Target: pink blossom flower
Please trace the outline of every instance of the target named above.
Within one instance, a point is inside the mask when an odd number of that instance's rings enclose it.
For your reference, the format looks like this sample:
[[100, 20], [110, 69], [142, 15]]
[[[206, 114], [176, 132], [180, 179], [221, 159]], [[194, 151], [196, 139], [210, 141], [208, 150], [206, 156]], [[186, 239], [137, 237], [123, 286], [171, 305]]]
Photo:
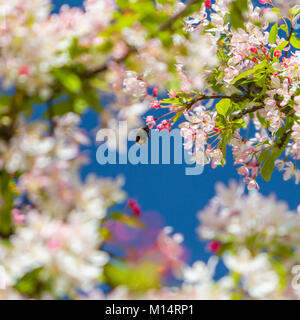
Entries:
[[211, 5], [211, 0], [205, 0], [205, 7], [208, 9], [210, 9]]
[[278, 50], [277, 49], [274, 53], [274, 57], [279, 58], [282, 56], [281, 52]]
[[161, 131], [161, 130], [165, 129], [169, 131], [171, 131], [171, 125], [169, 121], [167, 120], [163, 120], [156, 128]]
[[160, 108], [161, 105], [159, 101], [155, 100], [156, 101], [152, 102], [150, 106], [152, 109], [156, 109]]
[[208, 243], [207, 246], [208, 250], [212, 252], [212, 253], [216, 253], [220, 250], [221, 246], [221, 243], [218, 241], [212, 241]]
[[12, 210], [12, 214], [13, 220], [16, 225], [20, 225], [24, 223], [25, 221], [25, 215], [21, 213], [21, 211], [19, 209], [15, 208]]
[[154, 89], [153, 87], [153, 92], [152, 93], [155, 98], [158, 94], [159, 92], [159, 91], [157, 87], [155, 87]]
[[134, 215], [138, 217], [141, 216], [141, 210], [139, 204], [133, 199], [129, 199], [127, 203], [127, 207], [131, 209], [133, 214]]
[[[247, 186], [248, 190], [255, 190], [255, 189], [259, 190], [259, 186], [257, 182], [255, 181], [257, 180], [252, 179], [251, 178], [248, 182]], [[243, 180], [247, 182], [247, 180], [245, 180], [246, 178]]]
[[49, 239], [47, 242], [47, 247], [52, 251], [56, 251], [60, 248], [60, 244], [59, 241], [58, 241], [54, 239]]
[[231, 66], [229, 67], [224, 69], [224, 81], [229, 84], [230, 84], [233, 79], [237, 76], [238, 76], [239, 72], [237, 69]]
[[25, 75], [25, 76], [29, 75], [30, 69], [31, 68], [27, 65], [22, 65], [19, 69], [19, 74], [21, 75]]
[[171, 125], [169, 121], [167, 120], [163, 120], [156, 128], [160, 131], [165, 129], [169, 131], [171, 131]]
[[243, 176], [249, 176], [249, 170], [246, 166], [242, 166], [238, 168], [238, 173]]
[[147, 116], [146, 118], [146, 122], [150, 130], [151, 129], [156, 125], [156, 122], [153, 116]]

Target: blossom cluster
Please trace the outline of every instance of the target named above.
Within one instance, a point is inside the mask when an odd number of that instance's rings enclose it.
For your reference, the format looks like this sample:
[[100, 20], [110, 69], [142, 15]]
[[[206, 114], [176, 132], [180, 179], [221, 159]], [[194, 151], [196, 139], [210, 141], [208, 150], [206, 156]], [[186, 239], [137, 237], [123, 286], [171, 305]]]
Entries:
[[[109, 207], [124, 200], [125, 194], [121, 189], [123, 182], [121, 178], [115, 181], [102, 179], [90, 176], [83, 183], [78, 175], [78, 168], [85, 160], [80, 154], [80, 145], [88, 142], [88, 137], [78, 128], [79, 116], [70, 113], [60, 118], [55, 118], [55, 127], [53, 135], [49, 136], [46, 125], [39, 122], [30, 124], [19, 123], [17, 134], [7, 143], [3, 142], [1, 146], [2, 154], [1, 172], [5, 171], [11, 175], [17, 172], [22, 172], [15, 187], [16, 196], [13, 202], [11, 234], [8, 243], [3, 239], [0, 246], [1, 266], [1, 282], [5, 287], [5, 291], [1, 291], [2, 298], [14, 298], [20, 293], [35, 297], [62, 297], [67, 294], [71, 297], [78, 295], [78, 288], [89, 290], [93, 287], [101, 275], [102, 269], [109, 259], [108, 253], [99, 250], [104, 240], [100, 235], [101, 223], [106, 216]], [[35, 292], [36, 288], [27, 288], [26, 279], [31, 277], [35, 278], [40, 284], [40, 292]]]
[[[2, 66], [0, 74], [5, 88], [9, 88], [13, 85], [17, 85], [24, 88], [29, 95], [38, 94], [43, 98], [49, 97], [52, 93], [52, 85], [54, 81], [54, 77], [52, 73], [53, 69], [73, 64], [72, 56], [68, 50], [75, 38], [82, 46], [87, 47], [101, 45], [101, 38], [97, 36], [112, 20], [115, 7], [114, 1], [108, 0], [99, 1], [89, 0], [84, 2], [84, 10], [77, 8], [71, 8], [64, 6], [61, 10], [60, 14], [50, 14], [52, 4], [50, 0], [36, 0], [28, 2], [18, 0], [8, 1], [4, 0], [0, 2], [1, 22], [0, 28], [1, 40], [0, 44], [1, 52], [0, 60]], [[103, 60], [101, 54], [97, 56], [91, 56], [88, 52], [79, 59], [87, 67], [96, 63], [92, 60]], [[101, 10], [101, 19], [98, 15]]]
[[[300, 255], [299, 248], [300, 214], [299, 209], [295, 212], [289, 210], [285, 203], [276, 200], [274, 196], [265, 197], [254, 190], [248, 194], [244, 194], [244, 186], [232, 181], [228, 187], [222, 184], [216, 185], [217, 192], [206, 207], [198, 215], [201, 222], [198, 231], [200, 238], [210, 241], [207, 247], [214, 255], [207, 262], [197, 261], [190, 266], [182, 263], [178, 277], [182, 282], [180, 287], [165, 286], [158, 290], [150, 290], [145, 294], [139, 297], [146, 299], [292, 299], [299, 299], [299, 288], [292, 286], [294, 274], [292, 270], [294, 266], [299, 264]], [[118, 287], [108, 297], [115, 299], [132, 299], [138, 297], [124, 287]], [[220, 259], [221, 259], [229, 273], [217, 280], [214, 278], [215, 270]]]
[[[226, 148], [231, 147], [235, 165], [239, 165], [238, 172], [251, 190], [259, 187], [257, 179], [260, 175], [266, 180], [270, 180], [274, 165], [285, 171], [284, 176], [285, 181], [294, 176], [299, 183], [299, 171], [296, 166], [296, 162], [299, 158], [299, 69], [300, 65], [299, 40], [294, 32], [298, 27], [299, 7], [290, 3], [277, 2], [283, 15], [281, 20], [271, 19], [271, 11], [276, 15], [280, 11], [267, 7], [253, 7], [250, 3], [247, 14], [247, 21], [243, 28], [235, 28], [228, 23], [229, 6], [227, 2], [217, 0], [208, 8], [204, 4], [200, 11], [185, 20], [186, 30], [191, 37], [183, 40], [187, 49], [191, 51], [185, 57], [177, 56], [177, 68], [180, 85], [178, 90], [169, 90], [169, 97], [151, 104], [152, 109], [169, 108], [170, 112], [165, 114], [166, 118], [159, 125], [156, 117], [150, 115], [146, 120], [149, 128], [166, 129], [170, 130], [183, 114], [188, 121], [179, 124], [185, 143], [185, 148], [191, 151], [192, 160], [202, 165], [210, 163], [213, 168], [226, 163]], [[284, 159], [278, 158], [285, 153]]]

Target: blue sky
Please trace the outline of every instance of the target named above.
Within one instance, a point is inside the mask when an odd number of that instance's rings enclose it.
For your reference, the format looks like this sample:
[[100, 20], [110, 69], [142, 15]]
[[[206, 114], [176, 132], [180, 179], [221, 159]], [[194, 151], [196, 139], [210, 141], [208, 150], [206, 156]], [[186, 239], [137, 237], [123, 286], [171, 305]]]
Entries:
[[[223, 182], [227, 184], [230, 179], [240, 180], [235, 168], [232, 164], [232, 159], [229, 152], [226, 166], [213, 169], [209, 166], [205, 167], [203, 174], [196, 176], [189, 176], [185, 175], [185, 164], [181, 165], [99, 165], [96, 160], [96, 150], [97, 146], [94, 145], [87, 150], [91, 158], [91, 163], [82, 170], [83, 177], [92, 172], [100, 176], [115, 176], [122, 174], [126, 179], [125, 189], [130, 197], [137, 199], [144, 211], [159, 212], [163, 217], [165, 224], [173, 226], [176, 232], [181, 232], [185, 238], [184, 244], [190, 251], [190, 260], [202, 259], [206, 260], [209, 254], [205, 248], [204, 244], [199, 242], [195, 230], [198, 225], [196, 213], [205, 206], [214, 194], [214, 187], [216, 182]], [[275, 193], [278, 199], [286, 201], [292, 209], [296, 208], [299, 201], [300, 192], [299, 186], [295, 186], [294, 181], [283, 182], [282, 178], [282, 174], [275, 170], [272, 177], [271, 181], [266, 183], [260, 179], [259, 183], [263, 194]], [[82, 125], [86, 130], [91, 131], [91, 129], [99, 127], [97, 116], [91, 112], [89, 112], [82, 116]], [[68, 3], [70, 6], [79, 5], [83, 2], [79, 0], [55, 0], [56, 10], [61, 4]], [[224, 269], [219, 267], [218, 272], [219, 276], [223, 273]], [[95, 141], [94, 135], [91, 140]]]

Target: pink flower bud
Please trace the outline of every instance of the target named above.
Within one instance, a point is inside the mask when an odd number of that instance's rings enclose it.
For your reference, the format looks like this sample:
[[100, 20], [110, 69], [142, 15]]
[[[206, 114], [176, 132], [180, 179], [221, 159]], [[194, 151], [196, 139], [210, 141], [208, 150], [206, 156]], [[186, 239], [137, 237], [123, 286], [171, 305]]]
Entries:
[[152, 109], [156, 109], [160, 108], [161, 105], [159, 101], [155, 100], [157, 101], [152, 102], [150, 106]]
[[243, 176], [249, 176], [249, 171], [247, 167], [243, 166], [238, 168], [238, 173]]
[[247, 186], [248, 190], [255, 190], [255, 189], [259, 190], [259, 185], [257, 183], [253, 178], [252, 180], [250, 180]]
[[277, 49], [274, 53], [274, 57], [280, 58], [282, 55], [280, 51], [278, 50]]
[[138, 216], [138, 217], [141, 216], [141, 211], [140, 207], [137, 202], [133, 199], [128, 199], [127, 203], [127, 207], [132, 211], [133, 215]]
[[214, 241], [216, 240], [209, 242], [207, 246], [208, 250], [209, 250], [213, 253], [217, 253], [220, 249], [221, 247], [221, 243], [218, 241]]
[[153, 96], [156, 97], [158, 95], [159, 91], [157, 87], [156, 87], [154, 88], [153, 89]]
[[19, 74], [21, 75], [25, 75], [25, 76], [29, 75], [29, 72], [30, 70], [28, 65], [24, 65], [20, 67], [19, 70]]
[[148, 125], [149, 129], [151, 129], [155, 126], [156, 122], [153, 116], [147, 116], [146, 119], [146, 124]]
[[19, 225], [24, 223], [25, 221], [25, 215], [20, 212], [22, 211], [18, 210], [20, 209], [14, 208], [11, 213], [12, 213], [13, 220], [16, 225]]
[[208, 9], [210, 9], [211, 5], [211, 0], [205, 0], [205, 7]]

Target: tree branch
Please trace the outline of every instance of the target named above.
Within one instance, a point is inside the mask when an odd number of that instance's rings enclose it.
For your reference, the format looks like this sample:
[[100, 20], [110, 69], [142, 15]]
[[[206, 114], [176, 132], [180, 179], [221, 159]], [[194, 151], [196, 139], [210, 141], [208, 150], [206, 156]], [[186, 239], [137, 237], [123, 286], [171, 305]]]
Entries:
[[[118, 59], [114, 59], [110, 58], [101, 66], [100, 66], [94, 70], [85, 72], [80, 75], [84, 78], [89, 78], [99, 73], [106, 71], [109, 67], [110, 62], [122, 63], [123, 62], [133, 53], [137, 53], [137, 49], [133, 47], [130, 47], [127, 53], [122, 57]], [[171, 27], [173, 23], [179, 19], [182, 16], [186, 14], [192, 5], [201, 0], [191, 0], [184, 8], [172, 16], [158, 28], [158, 32], [163, 31]]]
[[292, 133], [292, 132], [291, 128], [290, 130], [288, 130], [284, 133], [280, 139], [276, 141], [276, 143], [279, 149], [283, 149], [282, 148], [288, 140], [289, 140]]
[[179, 11], [168, 19], [168, 20], [159, 27], [159, 31], [163, 31], [171, 27], [172, 24], [176, 21], [182, 16], [186, 14], [192, 5], [196, 3], [197, 1], [201, 1], [199, 0], [191, 0], [190, 2], [186, 4], [186, 5], [183, 9]]
[[116, 59], [109, 58], [103, 65], [91, 71], [87, 71], [83, 72], [80, 76], [84, 78], [89, 78], [97, 74], [108, 70], [109, 66], [110, 63], [112, 62], [121, 63], [125, 61], [132, 53], [136, 53], [137, 51], [137, 49], [133, 47], [130, 47], [128, 51], [123, 57]]
[[[290, 45], [290, 41], [292, 34], [294, 30], [292, 23], [291, 22], [291, 27], [290, 32], [287, 39], [288, 43], [288, 45]], [[288, 52], [289, 51], [286, 51], [284, 57], [287, 58]]]
[[245, 115], [256, 111], [264, 108], [264, 105], [262, 104], [260, 105], [256, 105], [250, 108], [246, 108], [242, 110], [236, 115], [232, 118], [232, 120], [236, 120], [241, 118]]
[[241, 95], [223, 96], [225, 95], [211, 95], [209, 96], [203, 95], [199, 97], [197, 97], [187, 104], [187, 109], [189, 109], [196, 103], [200, 101], [206, 100], [217, 99], [228, 99], [232, 100], [236, 102], [241, 100], [245, 98], [245, 96]]

